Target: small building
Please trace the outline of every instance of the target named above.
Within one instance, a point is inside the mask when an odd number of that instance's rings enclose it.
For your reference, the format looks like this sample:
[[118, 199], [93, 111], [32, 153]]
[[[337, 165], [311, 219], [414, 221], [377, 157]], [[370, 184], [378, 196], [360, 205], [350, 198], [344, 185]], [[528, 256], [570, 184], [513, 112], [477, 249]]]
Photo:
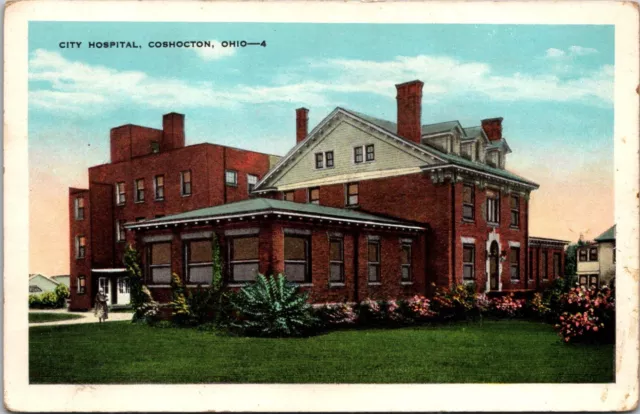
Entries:
[[616, 226], [614, 225], [594, 239], [594, 241], [581, 246], [577, 250], [577, 269], [578, 281], [581, 286], [594, 286], [599, 287], [603, 285], [611, 285], [615, 277], [616, 249]]
[[566, 256], [565, 251], [570, 241], [537, 237], [529, 237], [529, 248], [528, 278], [530, 283], [534, 285], [537, 290], [547, 288], [551, 281], [565, 275]]
[[55, 281], [68, 287], [69, 289], [70, 285], [70, 275], [54, 275], [49, 278]]
[[47, 292], [53, 292], [60, 283], [60, 282], [46, 276], [39, 274], [33, 274], [29, 276], [29, 294], [39, 294]]

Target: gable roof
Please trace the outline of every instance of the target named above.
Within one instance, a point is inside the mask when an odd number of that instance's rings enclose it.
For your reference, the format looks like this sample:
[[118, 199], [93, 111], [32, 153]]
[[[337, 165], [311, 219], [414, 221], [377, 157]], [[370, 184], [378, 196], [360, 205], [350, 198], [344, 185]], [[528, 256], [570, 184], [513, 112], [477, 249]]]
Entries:
[[[263, 185], [289, 161], [316, 133], [322, 129], [327, 122], [339, 113], [345, 114], [380, 130], [396, 140], [425, 154], [445, 163], [445, 165], [426, 168], [440, 168], [452, 165], [489, 174], [499, 178], [517, 182], [533, 188], [539, 188], [538, 184], [505, 170], [489, 166], [485, 164], [471, 161], [457, 155], [445, 153], [427, 145], [415, 143], [397, 135], [397, 127], [395, 123], [377, 118], [341, 107], [337, 107], [328, 115], [309, 133], [305, 139], [299, 142], [271, 169], [264, 176], [256, 185], [255, 190], [260, 190]], [[423, 125], [423, 130], [434, 130], [442, 128], [444, 132], [448, 132], [458, 127], [464, 133], [458, 121], [450, 121], [438, 124]]]
[[597, 237], [594, 240], [598, 242], [613, 241], [617, 240], [616, 239], [616, 225], [614, 225], [608, 229]]
[[216, 219], [249, 216], [268, 213], [292, 214], [298, 216], [331, 219], [360, 223], [369, 223], [386, 226], [408, 228], [419, 230], [425, 229], [410, 222], [388, 217], [380, 216], [352, 209], [335, 208], [308, 203], [301, 203], [263, 198], [255, 198], [247, 200], [189, 211], [142, 222], [126, 223], [125, 228], [148, 228], [168, 224], [186, 223]]

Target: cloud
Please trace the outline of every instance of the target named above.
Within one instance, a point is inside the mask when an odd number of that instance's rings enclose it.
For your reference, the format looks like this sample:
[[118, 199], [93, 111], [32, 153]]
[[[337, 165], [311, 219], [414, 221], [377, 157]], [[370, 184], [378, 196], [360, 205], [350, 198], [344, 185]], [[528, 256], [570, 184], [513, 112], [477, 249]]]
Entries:
[[599, 105], [613, 102], [613, 66], [607, 66], [571, 79], [560, 78], [550, 74], [537, 75], [517, 73], [509, 74], [496, 74], [489, 64], [478, 62], [464, 62], [447, 56], [401, 56], [385, 61], [375, 61], [352, 59], [332, 59], [308, 62], [298, 68], [292, 68], [286, 78], [274, 78], [271, 83], [255, 86], [242, 84], [224, 87], [211, 81], [191, 82], [173, 78], [154, 77], [139, 71], [123, 71], [103, 66], [68, 60], [58, 53], [39, 49], [32, 54], [29, 63], [29, 80], [47, 84], [29, 91], [30, 105], [48, 110], [63, 110], [69, 114], [96, 113], [120, 106], [134, 104], [148, 107], [178, 110], [195, 107], [231, 108], [247, 104], [291, 103], [320, 107], [341, 105], [347, 94], [363, 93], [395, 98], [395, 84], [413, 79], [424, 80], [423, 98], [425, 102], [436, 102], [453, 98], [474, 96], [499, 101], [551, 101], [560, 102], [577, 101]]
[[580, 46], [574, 45], [569, 47], [566, 51], [560, 49], [554, 48], [550, 48], [546, 50], [545, 56], [548, 58], [553, 59], [572, 58], [578, 56], [583, 56], [598, 53], [597, 49]]
[[193, 49], [199, 57], [206, 61], [218, 60], [227, 57], [233, 56], [236, 52], [235, 48], [229, 47], [222, 47], [221, 43], [216, 40], [211, 41], [212, 47], [194, 48]]

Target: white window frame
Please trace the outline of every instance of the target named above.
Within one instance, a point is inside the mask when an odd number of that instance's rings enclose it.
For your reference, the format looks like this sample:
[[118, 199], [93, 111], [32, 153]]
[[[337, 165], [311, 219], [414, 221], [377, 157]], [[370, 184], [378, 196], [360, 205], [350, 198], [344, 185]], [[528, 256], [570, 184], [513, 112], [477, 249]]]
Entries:
[[[248, 194], [251, 194], [256, 185], [258, 181], [258, 176], [250, 174], [247, 174], [247, 190]], [[253, 188], [251, 187], [252, 185], [253, 187]]]
[[[171, 252], [172, 246], [170, 241], [159, 241], [157, 242], [147, 244], [149, 250], [148, 251], [148, 279], [147, 283], [151, 285], [159, 285], [167, 283], [165, 282], [155, 282], [153, 279], [153, 269], [160, 268], [168, 268], [171, 275], [171, 268], [172, 256]], [[158, 264], [152, 264], [153, 254], [153, 246], [157, 244], [168, 244], [170, 257], [168, 263]]]
[[[369, 285], [375, 285], [381, 283], [381, 244], [379, 239], [370, 238], [367, 242], [367, 281]], [[377, 245], [377, 256], [376, 261], [370, 261], [369, 252], [369, 245]], [[372, 266], [376, 268], [376, 280], [370, 280], [370, 269]]]
[[[522, 280], [521, 273], [521, 264], [520, 264], [522, 252], [520, 246], [510, 245], [509, 250], [509, 270], [510, 280], [514, 281], [518, 281], [518, 282]], [[515, 263], [511, 261], [511, 255], [514, 250], [517, 251], [517, 257]], [[512, 269], [515, 267], [517, 271], [515, 279], [512, 274]]]
[[[411, 240], [401, 240], [401, 249], [408, 248], [408, 263], [404, 264], [401, 261], [401, 283], [409, 283], [413, 282], [413, 277], [412, 268], [413, 262], [412, 258], [413, 248]], [[408, 279], [403, 279], [403, 275], [404, 275], [403, 271], [405, 268], [407, 269]]]
[[[157, 200], [164, 200], [165, 198], [165, 184], [164, 175], [158, 175], [154, 176], [154, 199]], [[158, 178], [162, 178], [162, 185], [158, 185]], [[159, 189], [163, 190], [162, 191], [162, 195], [160, 197], [159, 194]]]
[[[116, 205], [121, 206], [126, 204], [126, 186], [125, 182], [117, 182], [115, 186], [116, 198]], [[122, 192], [121, 189], [121, 185], [122, 187]]]
[[312, 283], [311, 255], [312, 244], [311, 236], [304, 234], [286, 234], [285, 232], [284, 238], [291, 238], [302, 239], [305, 244], [305, 260], [295, 259], [286, 259], [286, 246], [284, 252], [285, 277], [287, 277], [287, 272], [286, 270], [287, 264], [303, 264], [305, 269], [304, 280], [302, 281], [297, 281], [286, 279], [292, 283], [301, 284], [308, 284]]
[[[320, 204], [319, 199], [320, 201], [320, 196], [319, 191], [320, 193], [320, 187], [310, 187], [307, 192], [307, 196], [308, 202], [309, 203], [313, 204], [318, 205]], [[313, 190], [317, 190], [318, 192], [318, 196], [317, 200], [312, 200], [311, 195]]]
[[[75, 239], [76, 257], [76, 259], [84, 259], [86, 255], [86, 237], [83, 235], [77, 235]], [[81, 245], [80, 240], [84, 238], [84, 246]]]
[[191, 239], [185, 240], [184, 245], [185, 258], [184, 258], [186, 278], [188, 284], [199, 284], [205, 286], [211, 285], [209, 283], [195, 282], [190, 280], [191, 273], [191, 269], [197, 267], [207, 267], [211, 268], [211, 277], [213, 277], [213, 254], [210, 254], [210, 261], [204, 262], [192, 262], [189, 260], [191, 248], [191, 243], [195, 242], [199, 242], [208, 241], [211, 245], [211, 252], [213, 253], [213, 243], [211, 238], [198, 238], [196, 239]]
[[[192, 194], [192, 179], [193, 179], [191, 170], [180, 171], [180, 184], [181, 196], [186, 197], [191, 196]], [[189, 174], [189, 181], [185, 181], [185, 174]], [[185, 191], [186, 187], [186, 184], [190, 185], [189, 186], [189, 191], [187, 192]]]
[[[463, 266], [463, 270], [462, 277], [464, 282], [474, 282], [476, 279], [475, 265], [476, 263], [476, 247], [474, 242], [470, 243], [463, 243], [462, 260]], [[470, 249], [472, 254], [471, 261], [465, 262], [464, 259], [464, 252], [465, 248]], [[464, 273], [464, 268], [470, 266], [471, 270], [471, 278], [465, 278]]]
[[[351, 182], [345, 184], [345, 206], [349, 207], [358, 206], [359, 204], [359, 182]], [[353, 195], [356, 197], [356, 203], [351, 203], [350, 200], [351, 195], [349, 193], [349, 186], [351, 185], [355, 185], [357, 189], [357, 194]]]
[[[144, 178], [139, 178], [134, 180], [134, 202], [137, 203], [144, 203], [145, 199], [145, 193]], [[140, 183], [142, 184], [142, 188], [138, 188]]]
[[[500, 223], [500, 213], [501, 193], [496, 190], [491, 190], [495, 192], [496, 196], [495, 198], [489, 197], [486, 198], [486, 221], [491, 224], [496, 224], [496, 225]], [[495, 208], [491, 208], [490, 204], [492, 204], [495, 203]]]
[[[476, 196], [475, 185], [470, 183], [463, 184], [462, 205], [462, 216], [463, 220], [468, 221], [475, 221], [475, 216]], [[467, 204], [464, 200], [464, 194], [465, 188], [471, 188], [471, 202]], [[465, 207], [471, 207], [471, 217], [466, 217], [464, 213]]]
[[[84, 220], [84, 215], [85, 209], [84, 202], [84, 198], [83, 196], [79, 196], [74, 199], [74, 216], [76, 221]], [[81, 201], [82, 202], [82, 206], [80, 206]], [[82, 214], [79, 213], [82, 212]]]
[[[225, 172], [225, 184], [226, 186], [237, 187], [238, 183], [238, 173], [236, 170], [226, 169]], [[233, 181], [229, 181], [229, 177], [233, 177]]]
[[[235, 280], [233, 277], [233, 266], [237, 264], [255, 264], [259, 266], [260, 248], [259, 234], [247, 234], [245, 235], [230, 236], [226, 237], [227, 241], [228, 274], [229, 282], [234, 284], [241, 283], [247, 283], [247, 280]], [[242, 239], [244, 238], [252, 238], [257, 239], [258, 243], [258, 250], [256, 259], [233, 260], [233, 241], [237, 239]]]
[[[519, 228], [520, 226], [520, 196], [516, 194], [511, 194], [509, 198], [510, 210], [510, 227], [515, 228]], [[516, 201], [516, 206], [514, 209], [511, 204], [511, 203], [514, 198]], [[516, 222], [514, 224], [513, 219], [513, 214], [515, 213]]]
[[[86, 276], [82, 275], [79, 275], [77, 278], [77, 283], [76, 290], [77, 294], [82, 295], [86, 294]], [[85, 282], [82, 285], [80, 282], [81, 280]]]
[[[344, 238], [337, 236], [329, 236], [329, 280], [330, 284], [335, 285], [343, 285], [345, 281], [344, 256]], [[332, 260], [331, 255], [331, 243], [339, 243], [340, 253], [340, 260]], [[332, 280], [331, 277], [332, 276], [331, 269], [334, 266], [339, 266], [340, 272], [340, 280]]]
[[124, 227], [124, 220], [116, 220], [116, 241], [118, 242], [122, 242], [126, 241], [126, 233]]

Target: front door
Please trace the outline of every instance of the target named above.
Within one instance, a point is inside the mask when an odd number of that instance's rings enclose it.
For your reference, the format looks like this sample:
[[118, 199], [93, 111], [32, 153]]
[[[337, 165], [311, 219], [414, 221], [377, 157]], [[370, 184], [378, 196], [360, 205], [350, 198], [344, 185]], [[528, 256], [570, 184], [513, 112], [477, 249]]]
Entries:
[[490, 291], [495, 291], [499, 290], [499, 248], [497, 242], [493, 241], [490, 247], [489, 264]]
[[118, 305], [126, 305], [130, 304], [130, 290], [129, 281], [128, 277], [119, 277], [117, 280], [117, 296], [116, 300]]
[[98, 289], [103, 289], [105, 296], [106, 294], [107, 300], [107, 304], [110, 305], [111, 303], [111, 298], [109, 286], [110, 285], [109, 280], [109, 278], [105, 277], [99, 277], [98, 280]]

